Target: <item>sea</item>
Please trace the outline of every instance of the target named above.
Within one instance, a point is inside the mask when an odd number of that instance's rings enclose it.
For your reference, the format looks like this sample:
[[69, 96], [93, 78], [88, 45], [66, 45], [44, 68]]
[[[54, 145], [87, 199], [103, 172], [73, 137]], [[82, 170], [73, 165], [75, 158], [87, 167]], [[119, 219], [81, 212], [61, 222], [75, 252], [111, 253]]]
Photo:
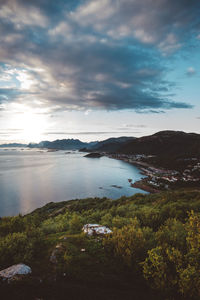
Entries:
[[90, 197], [106, 197], [112, 199], [116, 199], [122, 196], [130, 196], [136, 193], [145, 193], [144, 191], [131, 187], [128, 179], [132, 179], [133, 183], [143, 177], [137, 167], [123, 161], [109, 158], [104, 156], [100, 158], [89, 158], [83, 157], [87, 154], [76, 151], [61, 150], [53, 152], [47, 150], [23, 148], [15, 149], [0, 149], [0, 217], [9, 216], [28, 213], [39, 207], [43, 206], [49, 202], [58, 202], [68, 200], [89, 198]]

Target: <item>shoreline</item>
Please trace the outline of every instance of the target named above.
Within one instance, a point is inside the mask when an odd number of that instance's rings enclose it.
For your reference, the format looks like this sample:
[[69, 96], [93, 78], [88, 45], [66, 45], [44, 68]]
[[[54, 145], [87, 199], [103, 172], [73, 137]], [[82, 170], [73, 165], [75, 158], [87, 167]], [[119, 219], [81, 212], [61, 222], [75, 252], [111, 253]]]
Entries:
[[152, 167], [150, 168], [155, 168], [154, 166], [144, 162], [133, 161], [131, 162], [127, 161], [126, 159], [114, 157], [104, 153], [104, 156], [106, 156], [113, 159], [120, 160], [127, 163], [137, 167], [140, 171], [140, 174], [147, 176], [138, 180], [134, 182], [129, 185], [133, 188], [141, 189], [143, 191], [148, 192], [152, 194], [155, 194], [161, 192], [161, 190], [156, 189], [145, 184], [144, 179], [147, 178], [148, 178], [148, 176], [145, 172], [145, 168]]
[[136, 188], [138, 188], [146, 192], [148, 192], [152, 194], [155, 194], [160, 192], [162, 191], [158, 190], [146, 185], [143, 181], [143, 179], [136, 181], [133, 183], [131, 183], [131, 187]]

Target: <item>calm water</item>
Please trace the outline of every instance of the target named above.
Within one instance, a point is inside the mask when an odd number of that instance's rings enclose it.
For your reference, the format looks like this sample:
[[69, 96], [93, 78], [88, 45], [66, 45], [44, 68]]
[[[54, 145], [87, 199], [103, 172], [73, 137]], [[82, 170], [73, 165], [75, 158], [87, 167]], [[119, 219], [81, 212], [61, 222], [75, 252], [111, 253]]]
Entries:
[[[61, 151], [52, 152], [33, 150], [8, 150], [0, 149], [0, 216], [13, 215], [20, 213], [24, 214], [44, 205], [45, 204], [52, 201], [55, 202], [79, 198], [96, 197], [107, 197], [115, 199], [123, 195], [129, 196], [142, 191], [138, 189], [131, 188], [128, 182], [128, 178], [132, 178], [134, 182], [142, 177], [137, 168], [125, 162], [104, 157], [98, 158], [84, 158], [85, 153]], [[113, 185], [122, 186], [121, 189], [111, 186]]]

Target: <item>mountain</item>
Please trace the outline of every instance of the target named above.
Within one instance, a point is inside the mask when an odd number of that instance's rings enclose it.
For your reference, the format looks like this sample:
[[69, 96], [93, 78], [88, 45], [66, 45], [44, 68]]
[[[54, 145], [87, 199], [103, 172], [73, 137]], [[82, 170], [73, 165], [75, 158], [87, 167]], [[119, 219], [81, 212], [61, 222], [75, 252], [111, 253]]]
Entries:
[[79, 150], [87, 152], [95, 151], [97, 150], [103, 152], [103, 151], [110, 152], [114, 152], [118, 150], [119, 146], [123, 145], [123, 143], [125, 143], [134, 139], [133, 137], [120, 137], [118, 138], [110, 138], [106, 140], [98, 142], [99, 141], [89, 142], [83, 142], [77, 139], [65, 139], [52, 141], [42, 141], [39, 143], [30, 143], [27, 147], [34, 148], [45, 148], [52, 149], [71, 150]]
[[92, 151], [107, 152], [114, 152], [118, 151], [120, 147], [126, 143], [131, 141], [135, 139], [134, 137], [121, 137], [117, 138], [111, 138], [98, 142], [96, 142], [96, 144], [88, 146], [84, 149], [80, 149], [83, 151], [87, 151], [94, 152]]
[[61, 139], [63, 140], [48, 141], [42, 141], [39, 143], [30, 143], [28, 146], [28, 147], [33, 148], [44, 148], [53, 149], [70, 150], [78, 150], [81, 148], [90, 146], [91, 145], [89, 144], [94, 145], [94, 142], [90, 143], [84, 143], [77, 139]]
[[10, 143], [8, 144], [0, 144], [0, 148], [17, 147], [27, 147], [27, 144], [14, 143]]

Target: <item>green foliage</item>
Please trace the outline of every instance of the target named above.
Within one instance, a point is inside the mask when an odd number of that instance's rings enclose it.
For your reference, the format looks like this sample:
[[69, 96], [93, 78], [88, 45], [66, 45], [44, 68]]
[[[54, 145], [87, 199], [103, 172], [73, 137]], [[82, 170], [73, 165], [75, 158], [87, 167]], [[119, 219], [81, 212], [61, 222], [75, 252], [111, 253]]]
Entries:
[[139, 225], [138, 221], [136, 218], [132, 220], [132, 224], [125, 226], [120, 229], [114, 229], [112, 234], [105, 238], [104, 243], [105, 247], [108, 247], [113, 250], [114, 255], [115, 255], [123, 260], [126, 265], [130, 266], [141, 260], [141, 257], [143, 257], [145, 248], [145, 240], [143, 232]]
[[112, 218], [112, 227], [118, 228], [122, 228], [122, 227], [127, 225], [131, 223], [132, 219], [124, 217], [119, 217], [121, 216], [117, 215], [116, 216]]
[[186, 297], [190, 298], [199, 299], [200, 295], [200, 220], [200, 215], [196, 214], [193, 211], [189, 214], [189, 218], [185, 225], [175, 219], [168, 219], [163, 226], [162, 225], [156, 234], [156, 239], [159, 246], [148, 251], [148, 255], [143, 264], [143, 270], [144, 276], [149, 282], [152, 287], [169, 292], [171, 291], [175, 292], [177, 290]]
[[0, 267], [2, 268], [13, 264], [22, 262], [27, 263], [32, 263], [34, 259], [39, 259], [44, 251], [45, 245], [44, 237], [39, 229], [32, 228], [29, 232], [25, 232], [11, 233], [9, 234], [5, 237], [0, 239]]
[[148, 251], [148, 255], [143, 264], [143, 272], [144, 276], [150, 283], [152, 287], [161, 290], [165, 291], [166, 293], [171, 291], [176, 292], [178, 282], [179, 278], [177, 270], [179, 266], [182, 262], [182, 256], [181, 252], [173, 247], [169, 246], [164, 248], [160, 246], [152, 249]]
[[159, 245], [160, 245], [164, 248], [170, 245], [173, 247], [177, 247], [178, 249], [182, 249], [183, 252], [186, 247], [186, 235], [187, 235], [184, 224], [179, 221], [175, 219], [168, 219], [159, 229], [156, 233], [156, 240], [158, 244]]
[[66, 231], [69, 229], [69, 222], [71, 215], [67, 212], [63, 215], [61, 214], [53, 218], [53, 217], [46, 219], [41, 225], [41, 229], [42, 229], [44, 233], [48, 234], [50, 233], [54, 233]]
[[[164, 192], [159, 194], [149, 195], [137, 194], [131, 197], [122, 197], [117, 200], [101, 199], [97, 198], [71, 201], [58, 203], [50, 203], [45, 206], [26, 216], [6, 217], [0, 219], [0, 268], [8, 267], [13, 264], [23, 262], [29, 264], [32, 268], [37, 262], [38, 271], [45, 269], [44, 275], [55, 271], [60, 277], [64, 272], [71, 278], [77, 278], [85, 281], [101, 279], [104, 283], [109, 278], [114, 279], [118, 282], [123, 280], [127, 285], [137, 281], [143, 286], [145, 280], [151, 288], [159, 290], [162, 295], [161, 299], [169, 298], [184, 297], [184, 299], [200, 299], [200, 192], [180, 190], [172, 192]], [[100, 236], [89, 237], [82, 233], [82, 226], [88, 223], [96, 223], [107, 226], [111, 229], [113, 233], [104, 237]], [[49, 261], [49, 257], [57, 245], [61, 245], [57, 254], [57, 264], [53, 266]]]
[[69, 226], [71, 234], [72, 233], [78, 233], [80, 232], [82, 227], [83, 227], [83, 222], [82, 218], [78, 215], [74, 213], [72, 216], [72, 217], [69, 222]]
[[101, 220], [101, 224], [106, 226], [111, 227], [112, 225], [112, 217], [111, 213], [106, 213], [106, 214], [102, 216]]
[[181, 293], [187, 296], [193, 296], [199, 300], [200, 294], [200, 214], [195, 214], [193, 210], [189, 214], [189, 218], [185, 226], [187, 233], [186, 242], [187, 240], [187, 250], [186, 254], [184, 258], [184, 263], [180, 269], [179, 267], [179, 275], [180, 277], [179, 286]]

